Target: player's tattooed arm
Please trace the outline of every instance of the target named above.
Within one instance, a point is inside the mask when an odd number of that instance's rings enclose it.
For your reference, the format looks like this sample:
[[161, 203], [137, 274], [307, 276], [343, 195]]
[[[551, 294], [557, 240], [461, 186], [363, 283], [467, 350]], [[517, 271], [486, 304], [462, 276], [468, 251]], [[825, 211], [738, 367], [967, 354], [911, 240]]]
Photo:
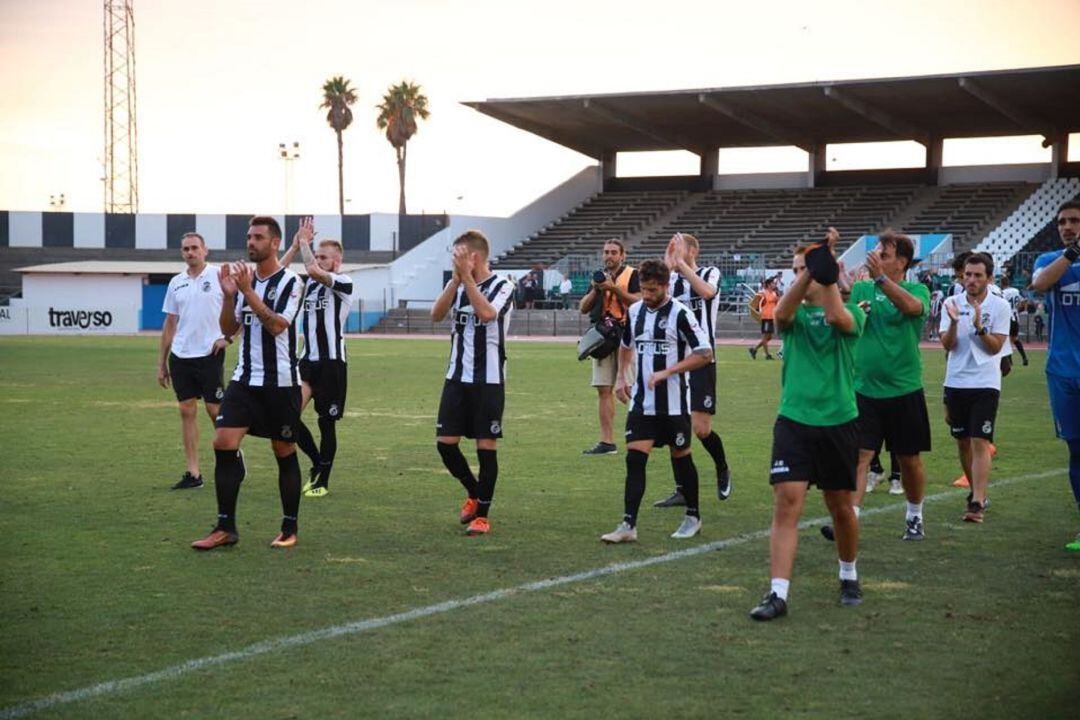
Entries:
[[236, 283], [239, 290], [244, 296], [245, 302], [259, 320], [263, 328], [275, 336], [285, 331], [289, 326], [289, 320], [274, 312], [270, 307], [265, 304], [253, 287], [253, 271], [244, 263], [238, 263], [234, 270], [236, 277]]

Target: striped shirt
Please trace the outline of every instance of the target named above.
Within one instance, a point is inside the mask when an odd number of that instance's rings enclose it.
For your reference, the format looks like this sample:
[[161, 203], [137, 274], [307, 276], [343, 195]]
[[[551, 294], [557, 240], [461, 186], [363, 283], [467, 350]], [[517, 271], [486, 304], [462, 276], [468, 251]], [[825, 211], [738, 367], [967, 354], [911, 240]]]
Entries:
[[676, 271], [672, 271], [669, 287], [669, 294], [671, 298], [687, 306], [695, 316], [698, 323], [706, 333], [706, 337], [715, 342], [716, 322], [719, 304], [719, 290], [721, 275], [719, 268], [710, 266], [697, 268], [696, 275], [712, 287], [716, 288], [716, 292], [711, 299], [705, 299], [696, 292], [689, 281]]
[[711, 344], [705, 332], [687, 307], [678, 301], [670, 299], [656, 310], [647, 307], [643, 301], [636, 302], [629, 308], [629, 320], [624, 329], [622, 347], [635, 349], [637, 372], [630, 412], [652, 416], [690, 415], [689, 380], [687, 373], [673, 375], [650, 389], [649, 381], [654, 372], [669, 368], [686, 358], [690, 352], [710, 352]]
[[296, 319], [300, 304], [302, 285], [300, 278], [288, 268], [283, 267], [265, 279], [254, 275], [253, 290], [273, 312], [284, 317], [289, 324], [288, 328], [276, 336], [264, 329], [260, 320], [248, 305], [242, 293], [238, 294], [235, 310], [236, 319], [244, 330], [237, 364], [232, 380], [254, 387], [290, 387], [299, 385], [296, 352]]
[[352, 302], [353, 282], [348, 276], [331, 273], [331, 285], [327, 286], [316, 280], [309, 278], [305, 286], [303, 305], [304, 335], [304, 347], [301, 359], [309, 361], [335, 360], [346, 361], [346, 353], [344, 335], [345, 326]]
[[499, 279], [494, 274], [478, 285], [479, 291], [493, 307], [496, 313], [495, 319], [483, 323], [476, 317], [463, 284], [458, 288], [451, 309], [451, 347], [446, 379], [469, 384], [505, 384], [505, 341], [512, 310], [513, 285], [505, 279]]

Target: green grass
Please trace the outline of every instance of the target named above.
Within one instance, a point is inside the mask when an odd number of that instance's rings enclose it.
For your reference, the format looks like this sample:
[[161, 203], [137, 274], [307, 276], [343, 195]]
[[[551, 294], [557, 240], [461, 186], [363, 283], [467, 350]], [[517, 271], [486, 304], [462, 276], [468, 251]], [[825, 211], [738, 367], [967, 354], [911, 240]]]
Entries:
[[[579, 451], [595, 440], [595, 403], [587, 365], [575, 362], [570, 345], [513, 343], [492, 534], [466, 539], [455, 519], [462, 491], [442, 468], [434, 448], [433, 424], [447, 348], [445, 341], [350, 341], [350, 395], [330, 497], [301, 504], [301, 545], [289, 552], [269, 550], [280, 516], [274, 461], [265, 440], [245, 441], [249, 472], [240, 497], [240, 545], [200, 555], [187, 547], [214, 523], [214, 490], [169, 492], [184, 466], [173, 396], [155, 384], [156, 338], [3, 339], [0, 343], [0, 437], [4, 437], [0, 526], [7, 545], [0, 566], [0, 708], [233, 650], [258, 642], [686, 548], [667, 536], [679, 523], [679, 512], [643, 509], [637, 546], [605, 547], [596, 539], [621, 517], [623, 457], [583, 458]], [[803, 533], [787, 619], [759, 626], [745, 615], [767, 588], [767, 540], [759, 539], [669, 563], [511, 597], [388, 627], [249, 658], [42, 711], [40, 717], [724, 717], [1074, 717], [1080, 689], [1080, 558], [1062, 550], [1078, 525], [1065, 474], [1065, 447], [1053, 438], [1041, 365], [1045, 354], [1035, 351], [1032, 364], [1006, 379], [998, 426], [997, 480], [1061, 471], [992, 488], [993, 505], [982, 527], [961, 523], [962, 492], [927, 506], [927, 541], [915, 546], [900, 542], [902, 503], [880, 490], [865, 505], [894, 508], [865, 519], [859, 565], [867, 602], [854, 610], [837, 606], [835, 551], [812, 528]], [[733, 463], [735, 495], [724, 505], [716, 501], [706, 453], [694, 445], [703, 480], [703, 535], [693, 545], [760, 530], [769, 525], [771, 505], [767, 474], [780, 364], [750, 361], [742, 348], [720, 348], [719, 428]], [[940, 415], [941, 351], [925, 353], [936, 450], [926, 457], [931, 493], [950, 492], [958, 461]], [[671, 471], [665, 451], [650, 462], [646, 504], [670, 492]], [[212, 478], [209, 422], [201, 418], [203, 474]], [[807, 503], [807, 517], [821, 517], [825, 508], [815, 495]]]

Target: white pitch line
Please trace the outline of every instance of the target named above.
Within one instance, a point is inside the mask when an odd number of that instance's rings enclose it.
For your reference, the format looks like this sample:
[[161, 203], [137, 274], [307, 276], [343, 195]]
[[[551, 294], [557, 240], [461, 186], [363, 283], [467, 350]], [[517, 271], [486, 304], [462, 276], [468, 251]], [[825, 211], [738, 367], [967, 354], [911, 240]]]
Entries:
[[[381, 617], [355, 621], [318, 630], [266, 640], [231, 652], [194, 659], [147, 674], [112, 680], [75, 690], [55, 693], [39, 699], [10, 706], [0, 710], [0, 720], [22, 717], [59, 706], [135, 689], [160, 681], [176, 679], [194, 671], [334, 638], [361, 633], [473, 606], [490, 603], [521, 594], [540, 591], [679, 560], [769, 537], [768, 528], [645, 559], [612, 564], [604, 567], [532, 582], [460, 599], [447, 601]], [[993, 488], [1062, 474], [1064, 470], [1054, 470], [1003, 479], [992, 483]], [[902, 508], [903, 504], [895, 503], [865, 510], [860, 514], [863, 518]], [[963, 491], [951, 490], [927, 496], [924, 503], [958, 495]], [[829, 522], [830, 517], [819, 517], [799, 523], [801, 530]]]

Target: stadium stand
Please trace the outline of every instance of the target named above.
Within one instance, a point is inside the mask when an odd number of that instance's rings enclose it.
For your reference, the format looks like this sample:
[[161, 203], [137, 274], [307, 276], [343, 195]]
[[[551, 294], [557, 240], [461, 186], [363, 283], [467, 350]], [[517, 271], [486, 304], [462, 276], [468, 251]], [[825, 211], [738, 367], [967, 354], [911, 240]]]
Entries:
[[892, 226], [913, 234], [953, 233], [953, 248], [966, 249], [982, 232], [996, 224], [1037, 186], [1027, 183], [986, 182], [939, 187], [916, 185], [864, 185], [801, 189], [763, 190], [724, 190], [701, 193], [678, 192], [602, 193], [498, 259], [498, 266], [525, 268], [540, 263], [550, 265], [573, 253], [596, 253], [601, 239], [612, 236], [624, 238], [631, 261], [661, 255], [670, 236], [677, 231], [693, 233], [701, 243], [703, 258], [729, 253], [761, 254], [770, 268], [785, 265], [794, 246], [822, 236], [829, 225], [839, 228], [845, 246], [859, 237]]
[[[1019, 251], [1031, 252], [1048, 249], [1052, 246], [1027, 247], [1042, 234], [1053, 234], [1057, 210], [1061, 204], [1080, 195], [1080, 178], [1057, 178], [1046, 181], [1000, 224], [996, 227], [979, 242], [975, 249], [990, 253], [999, 267], [1011, 260]], [[1051, 233], [1043, 233], [1049, 227]]]

